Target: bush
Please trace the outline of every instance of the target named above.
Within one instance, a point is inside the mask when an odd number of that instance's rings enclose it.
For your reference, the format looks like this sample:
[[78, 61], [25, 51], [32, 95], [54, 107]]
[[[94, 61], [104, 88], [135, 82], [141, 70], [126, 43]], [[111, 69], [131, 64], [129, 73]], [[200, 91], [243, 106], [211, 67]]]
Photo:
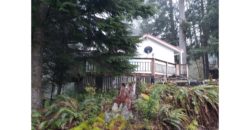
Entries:
[[163, 101], [163, 104], [169, 104], [174, 108], [178, 109], [181, 108], [189, 118], [190, 119], [195, 119], [197, 120], [197, 124], [208, 129], [214, 127], [218, 127], [218, 87], [194, 87], [190, 88], [182, 87], [167, 86], [165, 93], [162, 97]]
[[39, 111], [33, 110], [32, 113], [32, 130], [36, 130], [37, 129], [37, 125], [40, 124], [41, 124], [41, 122], [42, 118], [41, 120], [42, 116], [41, 113]]
[[44, 109], [43, 109], [39, 111], [33, 111], [32, 114], [32, 129], [37, 130], [55, 130], [53, 129], [62, 130], [67, 130], [77, 125], [86, 120], [95, 118], [100, 113], [106, 109], [111, 108], [113, 99], [115, 94], [110, 92], [106, 93], [102, 93], [93, 91], [89, 89], [87, 89], [91, 91], [89, 91], [79, 94], [71, 95], [75, 98], [64, 95], [61, 95], [55, 98], [55, 99], [51, 104], [47, 104]]
[[93, 118], [91, 118], [83, 122], [77, 126], [69, 130], [124, 130], [126, 127], [127, 122], [123, 116], [121, 115], [117, 115], [112, 118], [109, 122], [105, 122], [104, 117], [104, 113], [102, 113], [98, 116]]
[[[68, 129], [82, 121], [83, 117], [83, 113], [80, 110], [80, 108], [78, 104], [78, 101], [72, 98], [65, 96], [61, 96], [57, 97], [53, 104], [44, 109], [40, 111], [40, 114], [36, 113], [38, 112], [33, 112], [32, 115], [33, 118], [32, 119], [34, 129], [40, 130], [59, 129], [64, 130]], [[38, 119], [39, 117], [39, 120], [35, 120]]]
[[89, 119], [81, 123], [77, 126], [69, 130], [103, 130], [105, 127], [104, 115], [102, 114], [101, 114], [98, 116], [93, 118], [89, 118]]
[[135, 104], [135, 108], [138, 113], [138, 116], [142, 116], [139, 118], [144, 118], [157, 123], [164, 129], [194, 129], [199, 127], [203, 127], [208, 129], [217, 128], [218, 126], [218, 87], [214, 86], [204, 87], [194, 87], [190, 88], [184, 87], [177, 87], [173, 85], [159, 85], [157, 84], [152, 87], [149, 94], [142, 94], [140, 98], [136, 100]]
[[149, 95], [144, 94], [140, 94], [142, 95], [135, 101], [135, 107], [136, 109], [143, 118], [150, 119], [156, 119], [158, 110], [159, 110], [160, 100], [160, 93], [163, 91], [164, 87], [159, 87], [155, 86], [154, 88], [150, 88], [152, 89]]
[[188, 117], [186, 113], [184, 113], [184, 110], [180, 108], [177, 109], [172, 107], [173, 106], [167, 105], [162, 105], [159, 111], [159, 118], [160, 122], [163, 127], [163, 128], [168, 129], [185, 129], [185, 128], [188, 123]]

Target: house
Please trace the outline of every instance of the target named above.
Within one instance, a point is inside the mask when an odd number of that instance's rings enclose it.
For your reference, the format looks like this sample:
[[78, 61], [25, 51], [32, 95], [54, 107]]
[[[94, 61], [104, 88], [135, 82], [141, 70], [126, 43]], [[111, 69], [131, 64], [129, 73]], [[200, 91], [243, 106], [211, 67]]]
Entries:
[[[142, 42], [138, 43], [137, 52], [136, 56], [134, 58], [130, 59], [130, 63], [136, 66], [135, 70], [132, 74], [124, 76], [114, 77], [103, 77], [100, 81], [98, 80], [99, 83], [102, 82], [102, 87], [105, 91], [111, 87], [109, 86], [117, 86], [123, 82], [141, 81], [147, 83], [154, 82], [158, 82], [165, 81], [172, 76], [179, 77], [186, 79], [188, 78], [188, 67], [186, 64], [182, 64], [181, 65], [182, 61], [179, 61], [180, 65], [175, 62], [175, 58], [176, 56], [180, 58], [178, 59], [183, 59], [181, 58], [182, 56], [183, 50], [164, 41], [151, 35], [147, 34], [141, 37], [141, 41]], [[94, 70], [94, 66], [87, 63], [86, 66], [86, 71], [89, 72], [93, 70]], [[88, 83], [90, 79], [86, 78], [84, 82]], [[90, 80], [94, 83], [96, 81]]]
[[176, 64], [175, 61], [175, 56], [178, 56], [180, 60], [183, 52], [183, 50], [178, 47], [172, 45], [158, 38], [148, 34], [145, 34], [141, 39], [141, 43], [138, 43], [137, 52], [137, 56], [130, 60], [130, 63], [137, 66], [134, 72], [133, 71], [133, 76], [147, 78], [147, 82], [149, 80], [149, 76], [151, 79], [152, 77], [156, 80], [158, 81], [165, 80], [169, 77], [174, 75], [177, 76], [181, 76], [185, 78], [189, 77], [188, 76], [188, 66], [180, 63], [183, 61], [179, 61], [180, 64]]

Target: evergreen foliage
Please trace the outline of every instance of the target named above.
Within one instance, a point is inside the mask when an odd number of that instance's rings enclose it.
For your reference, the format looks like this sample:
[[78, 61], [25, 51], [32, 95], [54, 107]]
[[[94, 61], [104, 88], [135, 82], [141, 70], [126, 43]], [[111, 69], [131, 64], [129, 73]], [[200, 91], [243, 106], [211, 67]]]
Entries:
[[32, 74], [33, 80], [32, 89], [34, 90], [33, 95], [33, 99], [40, 98], [37, 99], [35, 108], [41, 107], [41, 77], [43, 76], [43, 81], [48, 81], [56, 85], [59, 88], [58, 95], [63, 84], [68, 81], [80, 82], [85, 74], [86, 62], [96, 66], [95, 75], [119, 74], [128, 73], [135, 67], [129, 64], [128, 59], [135, 55], [136, 45], [139, 41], [139, 37], [131, 36], [129, 29], [132, 19], [141, 17], [145, 18], [153, 14], [153, 8], [148, 5], [144, 5], [142, 0], [101, 0], [103, 1], [95, 0], [32, 0]]
[[[180, 25], [184, 28], [184, 32], [186, 36], [187, 48], [187, 59], [188, 61], [192, 60], [196, 60], [202, 58], [203, 60], [203, 69], [204, 77], [208, 79], [209, 72], [209, 66], [208, 55], [214, 55], [217, 57], [219, 56], [218, 47], [219, 32], [218, 29], [219, 25], [218, 16], [219, 12], [218, 5], [218, 0], [192, 0], [188, 1], [185, 1], [185, 5], [186, 11], [185, 9], [186, 22]], [[178, 45], [178, 40], [179, 40], [177, 31], [179, 27], [178, 24], [180, 21], [179, 16], [178, 1], [177, 3], [171, 0], [149, 0], [148, 2], [155, 5], [157, 8], [155, 15], [147, 19], [143, 19], [142, 26], [142, 33], [148, 33], [157, 36], [171, 44]]]

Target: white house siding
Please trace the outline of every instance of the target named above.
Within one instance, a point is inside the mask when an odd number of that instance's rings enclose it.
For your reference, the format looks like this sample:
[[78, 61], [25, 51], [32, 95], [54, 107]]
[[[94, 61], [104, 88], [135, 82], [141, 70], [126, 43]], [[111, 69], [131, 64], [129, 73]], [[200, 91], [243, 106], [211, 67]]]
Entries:
[[[140, 43], [138, 45], [137, 52], [137, 56], [143, 58], [152, 58], [152, 54], [154, 55], [154, 59], [155, 58], [166, 61], [172, 63], [174, 63], [174, 51], [164, 46], [159, 43], [157, 43], [149, 39], [145, 39]], [[148, 46], [150, 46], [154, 49], [153, 50], [150, 54], [146, 54], [144, 51], [144, 48]]]

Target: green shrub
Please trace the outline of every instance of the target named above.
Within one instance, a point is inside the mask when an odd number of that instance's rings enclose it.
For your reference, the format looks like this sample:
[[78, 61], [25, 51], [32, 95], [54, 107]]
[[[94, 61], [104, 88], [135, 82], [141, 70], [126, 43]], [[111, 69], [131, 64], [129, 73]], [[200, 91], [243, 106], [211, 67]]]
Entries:
[[166, 105], [162, 105], [159, 111], [159, 120], [160, 122], [163, 126], [163, 128], [168, 129], [185, 129], [185, 128], [188, 123], [188, 117], [184, 111], [184, 110], [180, 108], [176, 109], [172, 107], [174, 106]]
[[102, 114], [99, 114], [99, 116], [92, 118], [89, 119], [81, 123], [77, 126], [69, 130], [124, 130], [126, 127], [127, 122], [123, 116], [121, 115], [117, 115], [112, 118], [109, 122], [105, 122], [104, 117], [104, 113], [100, 113]]
[[83, 114], [80, 110], [77, 100], [74, 99], [66, 96], [58, 96], [51, 106], [49, 106], [43, 110], [41, 111], [40, 116], [39, 115], [40, 120], [35, 120], [35, 116], [36, 118], [38, 114], [36, 113], [32, 113], [32, 117], [34, 117], [32, 121], [34, 122], [34, 128], [39, 130], [58, 129], [64, 130], [68, 129], [77, 124], [81, 122], [83, 118]]
[[197, 120], [193, 120], [187, 127], [187, 130], [198, 130], [198, 124]]
[[96, 88], [95, 87], [88, 84], [88, 85], [85, 86], [85, 90], [87, 94], [91, 95], [95, 95], [96, 91]]
[[101, 105], [98, 100], [99, 99], [97, 99], [93, 97], [91, 98], [85, 98], [85, 100], [81, 102], [80, 103], [80, 108], [82, 113], [84, 114], [83, 117], [84, 120], [90, 118], [94, 117], [100, 113], [101, 109]]
[[148, 99], [143, 99], [143, 97], [141, 97], [135, 101], [135, 107], [136, 109], [143, 118], [150, 119], [154, 119], [158, 116], [157, 115], [159, 109], [160, 103], [160, 96], [164, 89], [164, 86], [155, 86], [151, 91]]
[[154, 85], [150, 91], [147, 98], [140, 97], [140, 98], [136, 100], [135, 104], [135, 109], [138, 113], [140, 120], [147, 119], [152, 122], [157, 121], [156, 124], [158, 124], [165, 129], [194, 129], [199, 127], [203, 127], [209, 129], [218, 127], [218, 87], [214, 86], [200, 87], [194, 87], [190, 88], [184, 87], [177, 87], [173, 85]]
[[69, 129], [72, 130], [103, 130], [105, 128], [105, 124], [104, 117], [103, 113], [98, 116], [91, 118], [90, 118], [87, 120], [81, 123], [77, 126], [73, 128]]
[[138, 92], [141, 93], [145, 93], [145, 92], [147, 88], [147, 84], [143, 83], [140, 83], [138, 88]]
[[32, 130], [36, 130], [38, 124], [41, 124], [41, 120], [43, 120], [41, 118], [42, 116], [40, 112], [35, 110], [33, 110], [32, 113]]
[[190, 88], [184, 87], [176, 87], [174, 88], [170, 86], [169, 85], [164, 93], [165, 93], [162, 98], [163, 100], [162, 104], [168, 104], [177, 109], [179, 108], [183, 109], [183, 112], [191, 119], [197, 119], [198, 124], [206, 128], [214, 127], [218, 127], [218, 87], [194, 87]]

